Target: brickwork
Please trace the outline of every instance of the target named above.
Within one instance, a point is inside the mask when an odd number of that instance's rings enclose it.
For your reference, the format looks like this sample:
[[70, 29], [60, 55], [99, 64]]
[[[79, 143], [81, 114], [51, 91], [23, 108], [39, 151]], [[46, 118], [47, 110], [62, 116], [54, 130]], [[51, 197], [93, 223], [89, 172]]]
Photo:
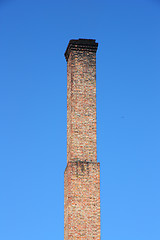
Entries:
[[93, 239], [100, 240], [100, 167], [97, 161], [96, 127], [96, 52], [98, 45], [94, 40], [78, 39], [80, 40], [71, 40], [68, 45], [65, 55], [67, 62], [67, 165], [64, 177], [64, 240], [79, 239]]

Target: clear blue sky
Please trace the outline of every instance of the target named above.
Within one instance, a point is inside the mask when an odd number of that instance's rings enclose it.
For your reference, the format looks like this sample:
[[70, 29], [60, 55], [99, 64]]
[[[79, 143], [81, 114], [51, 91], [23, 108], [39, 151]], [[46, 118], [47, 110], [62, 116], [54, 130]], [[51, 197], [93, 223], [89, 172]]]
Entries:
[[104, 1], [84, 0], [79, 1], [27, 0], [0, 0], [0, 7], [0, 240], [63, 240], [63, 176], [66, 165], [66, 85], [67, 79], [64, 52], [70, 39], [79, 38], [95, 38], [99, 44], [97, 55], [97, 82], [98, 160], [101, 164], [101, 220], [102, 240], [160, 240], [160, 234], [160, 0], [108, 0]]

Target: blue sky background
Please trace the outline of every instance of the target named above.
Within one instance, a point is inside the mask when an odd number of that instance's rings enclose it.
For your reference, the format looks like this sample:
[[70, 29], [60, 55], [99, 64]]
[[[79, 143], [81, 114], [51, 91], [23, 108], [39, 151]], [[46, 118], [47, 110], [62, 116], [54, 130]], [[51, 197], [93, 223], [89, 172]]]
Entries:
[[63, 55], [70, 39], [79, 38], [95, 38], [99, 44], [97, 55], [97, 88], [98, 160], [101, 164], [101, 220], [102, 240], [160, 240], [160, 234], [160, 0], [99, 0], [64, 1], [42, 0], [0, 0], [0, 7], [0, 239], [5, 240], [63, 240], [63, 176], [66, 165], [66, 98], [67, 94], [66, 87], [67, 80], [66, 63]]

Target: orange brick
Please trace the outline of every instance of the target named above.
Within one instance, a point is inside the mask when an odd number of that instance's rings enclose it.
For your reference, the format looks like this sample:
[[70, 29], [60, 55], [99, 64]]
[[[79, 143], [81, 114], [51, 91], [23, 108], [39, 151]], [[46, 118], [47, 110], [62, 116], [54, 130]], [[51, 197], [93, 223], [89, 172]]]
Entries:
[[70, 40], [65, 55], [67, 62], [67, 165], [64, 176], [64, 240], [79, 239], [100, 239], [100, 165], [97, 161], [97, 150], [96, 127], [96, 53], [98, 45], [94, 40], [88, 39]]

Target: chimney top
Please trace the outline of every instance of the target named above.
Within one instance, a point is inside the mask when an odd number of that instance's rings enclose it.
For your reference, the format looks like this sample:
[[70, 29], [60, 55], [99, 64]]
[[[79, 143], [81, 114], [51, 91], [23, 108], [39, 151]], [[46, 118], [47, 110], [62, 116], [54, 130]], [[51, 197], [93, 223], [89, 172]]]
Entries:
[[86, 50], [94, 52], [96, 52], [98, 47], [98, 42], [97, 44], [95, 39], [84, 39], [80, 38], [78, 39], [74, 39], [70, 40], [64, 55], [65, 55], [66, 61], [68, 61], [69, 55], [72, 49], [73, 50]]

